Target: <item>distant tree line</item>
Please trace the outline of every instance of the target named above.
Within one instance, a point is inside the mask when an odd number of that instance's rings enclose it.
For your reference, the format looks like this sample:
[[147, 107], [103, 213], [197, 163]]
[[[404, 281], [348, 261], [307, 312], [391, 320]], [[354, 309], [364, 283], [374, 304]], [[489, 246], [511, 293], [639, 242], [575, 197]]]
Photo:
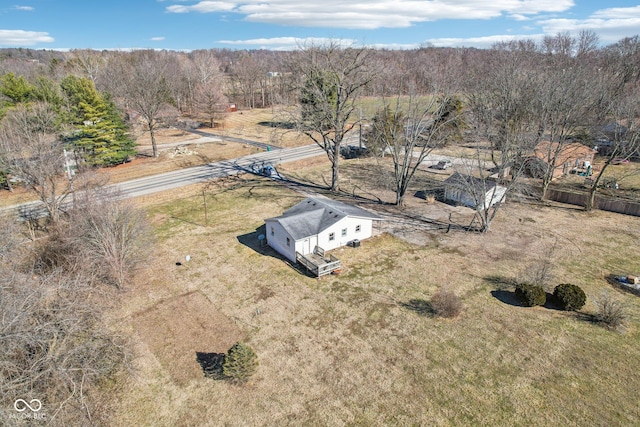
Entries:
[[[565, 144], [576, 138], [594, 146], [606, 139], [609, 160], [594, 178], [590, 193], [589, 210], [607, 167], [612, 159], [637, 156], [636, 122], [640, 73], [640, 38], [636, 36], [602, 47], [595, 32], [583, 31], [576, 35], [563, 33], [537, 41], [525, 40], [497, 43], [489, 49], [427, 47], [410, 50], [390, 50], [342, 46], [339, 42], [305, 46], [290, 52], [215, 49], [186, 52], [142, 50], [127, 52], [80, 50], [62, 52], [0, 49], [0, 112], [10, 120], [12, 111], [34, 103], [46, 103], [59, 117], [53, 131], [87, 167], [116, 164], [129, 158], [135, 151], [130, 138], [132, 125], [150, 133], [154, 156], [158, 155], [155, 133], [160, 128], [186, 117], [216, 127], [230, 102], [241, 108], [261, 108], [275, 105], [289, 107], [286, 121], [325, 150], [332, 166], [331, 189], [338, 191], [340, 154], [347, 134], [366, 123], [373, 134], [365, 135], [381, 153], [393, 154], [396, 202], [400, 204], [420, 162], [435, 148], [461, 141], [478, 145], [478, 163], [492, 163], [492, 171], [467, 170], [483, 179], [497, 175], [512, 192], [518, 190], [526, 166], [523, 160], [541, 140], [552, 140], [540, 171], [543, 198], [548, 188]], [[383, 105], [382, 111], [363, 111], [361, 97], [378, 98]], [[478, 209], [485, 229], [494, 215], [483, 205]], [[6, 181], [8, 168], [3, 166], [0, 179]]]

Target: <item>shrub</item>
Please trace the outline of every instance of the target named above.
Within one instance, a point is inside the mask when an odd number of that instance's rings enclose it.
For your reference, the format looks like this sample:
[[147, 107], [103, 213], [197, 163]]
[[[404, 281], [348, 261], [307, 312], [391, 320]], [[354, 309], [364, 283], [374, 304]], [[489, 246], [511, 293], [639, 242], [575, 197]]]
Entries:
[[561, 307], [565, 310], [575, 311], [580, 309], [586, 304], [586, 295], [582, 289], [579, 286], [570, 284], [560, 284], [555, 287], [553, 295]]
[[448, 318], [452, 318], [458, 316], [462, 310], [463, 305], [459, 297], [451, 291], [440, 289], [433, 296], [430, 302], [431, 308], [436, 316]]
[[546, 302], [546, 293], [542, 287], [534, 285], [527, 283], [523, 283], [516, 286], [515, 294], [524, 306], [530, 307], [544, 305]]
[[596, 320], [608, 328], [615, 330], [622, 326], [627, 317], [626, 309], [622, 302], [614, 299], [607, 295], [605, 295], [596, 301], [598, 309], [595, 316]]
[[255, 372], [258, 365], [257, 356], [251, 347], [244, 343], [238, 342], [231, 347], [224, 360], [222, 367], [223, 374], [226, 378], [236, 382], [246, 382]]

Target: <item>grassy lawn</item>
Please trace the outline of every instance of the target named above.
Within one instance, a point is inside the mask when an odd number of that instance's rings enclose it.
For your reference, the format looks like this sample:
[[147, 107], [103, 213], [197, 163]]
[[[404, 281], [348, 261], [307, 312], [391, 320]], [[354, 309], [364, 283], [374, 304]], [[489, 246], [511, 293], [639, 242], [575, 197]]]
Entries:
[[[639, 218], [600, 212], [587, 213], [570, 208], [506, 204], [487, 235], [420, 231], [422, 244], [414, 244], [385, 233], [365, 241], [359, 249], [345, 248], [333, 252], [345, 265], [340, 275], [314, 279], [301, 274], [268, 248], [258, 246], [257, 237], [264, 219], [279, 214], [304, 196], [266, 180], [208, 194], [208, 227], [205, 223], [202, 195], [182, 196], [146, 206], [159, 238], [151, 264], [124, 296], [124, 306], [113, 316], [122, 331], [133, 336], [136, 343], [135, 375], [120, 389], [113, 425], [212, 425], [492, 425], [639, 425], [640, 411], [634, 398], [640, 391], [640, 305], [638, 297], [614, 290], [604, 279], [608, 274], [640, 273], [640, 263], [635, 248], [640, 238]], [[260, 363], [257, 375], [244, 387], [201, 377], [179, 382], [174, 380], [177, 363], [192, 372], [197, 356], [160, 351], [155, 339], [169, 345], [175, 335], [182, 348], [206, 347], [207, 322], [197, 333], [181, 330], [180, 325], [193, 329], [197, 319], [206, 318], [206, 312], [228, 318], [257, 353]], [[505, 284], [541, 258], [555, 244], [555, 281], [582, 285], [589, 299], [581, 315], [547, 308], [523, 308], [514, 303], [512, 288]], [[630, 320], [623, 332], [611, 332], [589, 321], [587, 314], [595, 310], [594, 300], [606, 291], [629, 306]], [[411, 300], [427, 300], [442, 286], [460, 295], [466, 308], [460, 317], [450, 320], [437, 319], [412, 309]], [[166, 318], [156, 317], [157, 328], [166, 334], [149, 334], [149, 319], [142, 330], [135, 320], [154, 306], [166, 307], [178, 300], [182, 311]], [[345, 161], [345, 180], [355, 182], [363, 170]], [[316, 178], [326, 173], [326, 165], [309, 165], [301, 175]], [[190, 305], [183, 295], [201, 294], [210, 302]], [[190, 347], [185, 343], [191, 335], [195, 341]], [[197, 351], [218, 351], [213, 347]]]

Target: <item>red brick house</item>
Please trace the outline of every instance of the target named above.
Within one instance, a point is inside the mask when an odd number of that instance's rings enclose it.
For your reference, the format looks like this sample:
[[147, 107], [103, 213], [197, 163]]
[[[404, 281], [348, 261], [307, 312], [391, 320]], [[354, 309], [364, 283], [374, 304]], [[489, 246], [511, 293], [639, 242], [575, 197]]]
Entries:
[[531, 158], [529, 169], [531, 171], [537, 167], [538, 171], [545, 170], [550, 160], [555, 158], [555, 166], [553, 172], [553, 179], [568, 175], [573, 170], [585, 170], [588, 166], [592, 166], [596, 152], [594, 149], [578, 142], [570, 142], [559, 145], [559, 142], [542, 141], [536, 147]]

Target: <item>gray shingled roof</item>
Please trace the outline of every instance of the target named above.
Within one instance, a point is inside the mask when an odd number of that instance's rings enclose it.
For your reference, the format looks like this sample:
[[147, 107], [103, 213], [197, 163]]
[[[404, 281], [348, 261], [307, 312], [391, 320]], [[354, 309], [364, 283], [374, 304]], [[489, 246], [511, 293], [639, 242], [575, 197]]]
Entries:
[[453, 188], [462, 190], [467, 193], [480, 194], [485, 194], [497, 185], [493, 180], [485, 180], [469, 175], [464, 175], [456, 172], [443, 182]]
[[381, 220], [382, 217], [358, 207], [329, 199], [314, 198], [310, 197], [295, 205], [286, 211], [280, 216], [267, 219], [266, 221], [278, 221], [282, 226], [291, 236], [295, 241], [306, 237], [316, 235], [327, 228], [348, 216], [376, 220]]

